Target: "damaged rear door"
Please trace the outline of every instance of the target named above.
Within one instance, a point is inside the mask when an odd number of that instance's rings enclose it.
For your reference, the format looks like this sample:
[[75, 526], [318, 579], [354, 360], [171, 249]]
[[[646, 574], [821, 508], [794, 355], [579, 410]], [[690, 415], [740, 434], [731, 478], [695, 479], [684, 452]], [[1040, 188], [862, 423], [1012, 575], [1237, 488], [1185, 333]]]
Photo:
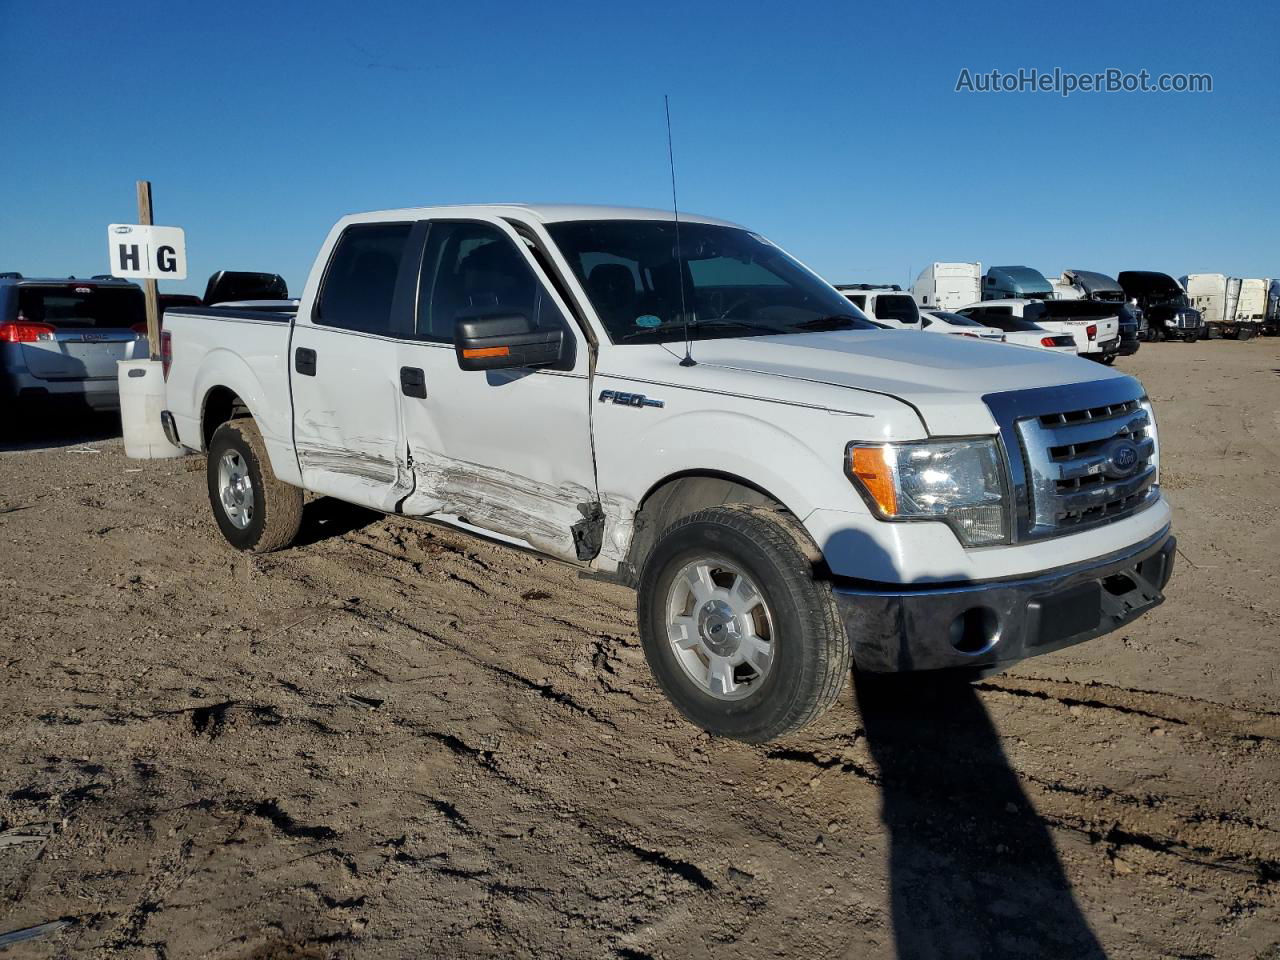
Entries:
[[397, 354], [398, 338], [411, 330], [422, 227], [412, 222], [351, 223], [335, 243], [310, 315], [296, 317], [287, 358], [294, 411], [294, 441], [304, 488], [383, 511], [391, 511], [413, 488], [401, 418]]
[[[429, 223], [419, 280], [414, 341], [400, 344], [401, 401], [415, 487], [401, 508], [407, 514], [450, 516], [565, 559], [587, 560], [597, 552], [603, 523], [598, 502], [590, 431], [589, 356], [581, 334], [517, 234], [501, 219], [480, 217]], [[463, 371], [458, 364], [453, 343], [457, 318], [487, 314], [527, 316], [540, 330], [560, 327], [572, 348], [560, 368]]]

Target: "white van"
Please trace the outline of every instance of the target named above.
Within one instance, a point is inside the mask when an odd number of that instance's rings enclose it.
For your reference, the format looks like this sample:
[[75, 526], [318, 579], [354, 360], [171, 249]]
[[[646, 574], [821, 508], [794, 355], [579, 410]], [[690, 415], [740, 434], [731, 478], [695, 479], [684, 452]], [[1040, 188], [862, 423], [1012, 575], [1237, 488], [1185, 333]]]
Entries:
[[981, 286], [982, 268], [980, 262], [933, 262], [921, 272], [911, 287], [911, 293], [920, 307], [927, 310], [951, 311], [960, 306], [974, 302], [981, 298]]
[[880, 286], [869, 284], [836, 284], [836, 289], [871, 319], [888, 328], [921, 330], [920, 311], [911, 294], [904, 292], [899, 285]]

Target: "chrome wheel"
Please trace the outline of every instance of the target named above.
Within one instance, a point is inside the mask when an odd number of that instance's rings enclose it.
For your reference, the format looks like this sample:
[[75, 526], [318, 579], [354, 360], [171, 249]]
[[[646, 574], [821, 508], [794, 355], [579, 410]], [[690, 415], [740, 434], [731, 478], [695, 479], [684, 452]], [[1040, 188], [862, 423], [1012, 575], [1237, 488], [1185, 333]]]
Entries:
[[245, 529], [252, 522], [254, 507], [254, 493], [247, 465], [240, 453], [234, 450], [227, 450], [220, 459], [218, 469], [218, 481], [219, 499], [225, 514], [230, 522], [238, 529]]
[[667, 635], [676, 659], [687, 676], [705, 692], [718, 699], [739, 700], [758, 692], [771, 668], [775, 654], [775, 636], [772, 616], [757, 586], [739, 569], [728, 562], [706, 558], [689, 563], [678, 572], [669, 587], [666, 607]]

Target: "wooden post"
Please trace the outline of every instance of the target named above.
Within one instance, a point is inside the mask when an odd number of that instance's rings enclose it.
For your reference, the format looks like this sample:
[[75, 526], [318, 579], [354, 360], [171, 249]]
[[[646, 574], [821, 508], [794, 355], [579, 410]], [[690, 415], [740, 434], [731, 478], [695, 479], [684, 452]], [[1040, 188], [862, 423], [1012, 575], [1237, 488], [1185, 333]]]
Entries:
[[[143, 284], [150, 359], [155, 360], [160, 359], [160, 320], [158, 302], [157, 282], [153, 279], [144, 279]], [[150, 181], [137, 180], [138, 224], [149, 226], [153, 224], [151, 185]]]

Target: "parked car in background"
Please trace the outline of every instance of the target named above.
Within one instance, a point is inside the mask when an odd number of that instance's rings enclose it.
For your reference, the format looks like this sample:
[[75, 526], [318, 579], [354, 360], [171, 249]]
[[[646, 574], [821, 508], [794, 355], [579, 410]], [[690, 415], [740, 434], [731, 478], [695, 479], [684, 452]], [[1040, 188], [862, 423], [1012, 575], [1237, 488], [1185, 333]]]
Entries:
[[1048, 301], [1021, 299], [1008, 299], [999, 301], [985, 301], [962, 308], [958, 313], [994, 325], [997, 317], [1018, 317], [1054, 334], [1072, 338], [1077, 354], [1108, 364], [1113, 363], [1119, 349], [1119, 321], [1116, 309], [1118, 305], [1104, 305], [1110, 312], [1091, 301]]
[[1057, 300], [1089, 300], [1104, 304], [1117, 304], [1117, 313], [1120, 323], [1120, 334], [1119, 355], [1126, 356], [1137, 352], [1140, 346], [1140, 333], [1143, 323], [1142, 311], [1135, 306], [1127, 303], [1124, 291], [1116, 279], [1100, 272], [1073, 268], [1064, 270], [1060, 276], [1048, 279]]
[[1146, 319], [1148, 339], [1155, 340], [1176, 338], [1191, 343], [1204, 336], [1203, 314], [1189, 303], [1184, 288], [1168, 274], [1150, 271], [1121, 271], [1116, 277], [1130, 304], [1140, 309]]
[[890, 328], [920, 330], [920, 309], [911, 295], [902, 291], [899, 285], [849, 284], [838, 284], [835, 288], [868, 317]]
[[981, 287], [982, 271], [980, 262], [933, 262], [920, 273], [911, 288], [912, 295], [921, 308], [947, 311], [981, 299]]
[[11, 274], [0, 279], [0, 398], [9, 406], [40, 406], [56, 402], [99, 410], [118, 409], [117, 361], [148, 357], [145, 308], [142, 289], [132, 282], [114, 279], [28, 278]]
[[995, 327], [987, 326], [972, 318], [951, 312], [938, 310], [921, 310], [921, 328], [930, 332], [1003, 342], [1005, 338], [1004, 332]]
[[1161, 602], [1176, 556], [1169, 503], [1161, 495], [1157, 428], [1151, 402], [1137, 379], [1046, 353], [877, 329], [841, 294], [759, 235], [726, 221], [661, 211], [575, 206], [478, 205], [381, 211], [339, 219], [320, 248], [296, 314], [205, 308], [173, 312], [165, 330], [171, 346], [163, 421], [172, 441], [206, 452], [210, 513], [231, 546], [260, 553], [289, 546], [299, 531], [305, 490], [406, 517], [424, 517], [570, 563], [591, 575], [636, 588], [639, 638], [658, 685], [688, 720], [717, 735], [759, 742], [798, 730], [834, 703], [851, 673], [952, 669], [959, 680], [1119, 629]]
[[1128, 356], [1138, 352], [1146, 332], [1146, 322], [1142, 310], [1134, 304], [1125, 302], [1119, 305], [1120, 341], [1119, 356]]
[[981, 300], [1027, 299], [1049, 300], [1054, 299], [1054, 292], [1048, 281], [1038, 270], [1025, 266], [994, 266], [989, 268], [983, 279]]
[[159, 293], [157, 297], [159, 311], [162, 318], [166, 310], [180, 307], [203, 306], [204, 302], [200, 297], [192, 294]]
[[208, 306], [231, 302], [254, 301], [283, 301], [289, 299], [287, 283], [280, 274], [227, 270], [215, 272], [209, 279], [202, 302]]
[[957, 311], [958, 315], [1002, 331], [1008, 344], [1047, 350], [1077, 356], [1078, 351], [1074, 336], [1056, 333], [1014, 314], [1011, 307], [1001, 304], [990, 306], [986, 304], [974, 304]]

